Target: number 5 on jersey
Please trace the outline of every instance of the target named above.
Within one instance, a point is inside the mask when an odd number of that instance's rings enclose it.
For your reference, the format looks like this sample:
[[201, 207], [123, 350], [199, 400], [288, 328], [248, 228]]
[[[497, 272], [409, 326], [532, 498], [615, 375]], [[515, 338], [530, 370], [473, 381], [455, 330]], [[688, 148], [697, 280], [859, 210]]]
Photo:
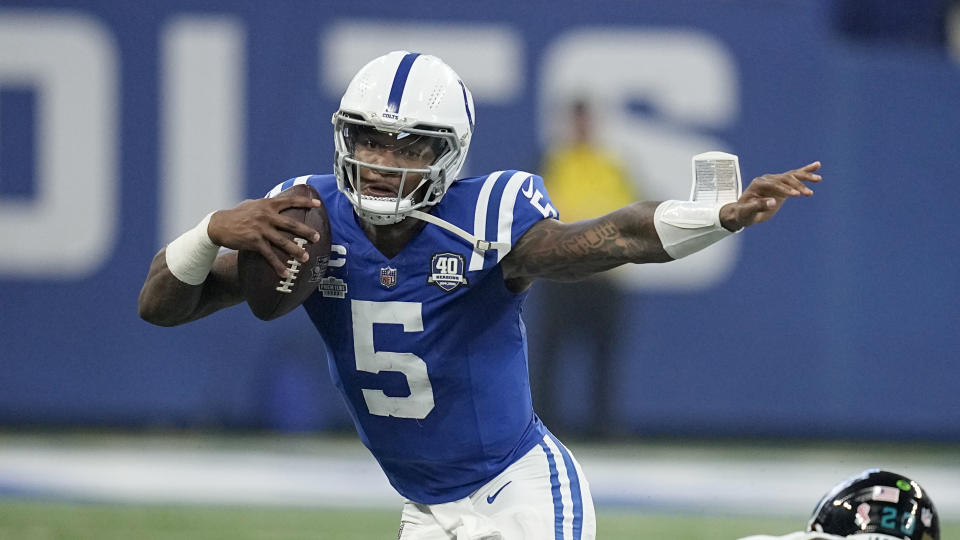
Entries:
[[424, 419], [434, 409], [434, 397], [425, 362], [413, 353], [378, 351], [374, 348], [373, 330], [374, 324], [401, 324], [404, 332], [423, 332], [422, 304], [415, 302], [380, 302], [351, 300], [356, 366], [358, 370], [375, 374], [384, 371], [400, 372], [405, 376], [410, 392], [408, 396], [387, 396], [382, 390], [361, 389], [369, 412], [374, 415], [416, 419]]

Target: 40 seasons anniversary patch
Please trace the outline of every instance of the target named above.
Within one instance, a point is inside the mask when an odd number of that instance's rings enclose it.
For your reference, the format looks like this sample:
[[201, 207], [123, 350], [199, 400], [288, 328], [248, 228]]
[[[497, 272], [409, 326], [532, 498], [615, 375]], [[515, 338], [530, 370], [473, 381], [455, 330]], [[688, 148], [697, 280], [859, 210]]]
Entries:
[[468, 283], [464, 273], [464, 257], [459, 254], [447, 252], [433, 254], [431, 261], [431, 271], [427, 280], [427, 284], [434, 284], [446, 292], [451, 292], [461, 285], [467, 285]]

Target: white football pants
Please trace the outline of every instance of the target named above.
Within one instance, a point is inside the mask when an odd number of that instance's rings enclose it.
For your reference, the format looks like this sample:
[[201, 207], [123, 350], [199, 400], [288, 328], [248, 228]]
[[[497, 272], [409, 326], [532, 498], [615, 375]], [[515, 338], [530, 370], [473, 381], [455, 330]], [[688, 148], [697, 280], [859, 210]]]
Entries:
[[426, 505], [407, 500], [404, 505], [398, 540], [595, 540], [596, 526], [594, 507], [588, 483], [572, 454], [554, 437], [548, 433], [541, 442], [488, 483], [466, 498], [449, 503]]

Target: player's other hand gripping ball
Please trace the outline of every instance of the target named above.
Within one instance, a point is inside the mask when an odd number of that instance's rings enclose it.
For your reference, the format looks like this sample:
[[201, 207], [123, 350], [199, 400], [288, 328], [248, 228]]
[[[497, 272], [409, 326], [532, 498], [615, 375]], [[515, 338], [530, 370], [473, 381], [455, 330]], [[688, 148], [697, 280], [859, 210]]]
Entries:
[[[271, 320], [288, 313], [303, 303], [317, 288], [320, 280], [326, 273], [331, 247], [331, 235], [327, 210], [322, 206], [311, 208], [293, 207], [282, 210], [280, 214], [302, 222], [319, 232], [320, 237], [317, 242], [310, 242], [286, 231], [279, 231], [289, 239], [301, 245], [311, 256], [307, 262], [302, 263], [277, 247], [273, 248], [278, 257], [286, 262], [289, 278], [279, 277], [273, 267], [256, 251], [240, 250], [238, 254], [238, 270], [243, 296], [254, 315], [263, 320]], [[280, 193], [277, 197], [301, 195], [319, 199], [319, 195], [313, 187], [306, 185], [295, 185]]]

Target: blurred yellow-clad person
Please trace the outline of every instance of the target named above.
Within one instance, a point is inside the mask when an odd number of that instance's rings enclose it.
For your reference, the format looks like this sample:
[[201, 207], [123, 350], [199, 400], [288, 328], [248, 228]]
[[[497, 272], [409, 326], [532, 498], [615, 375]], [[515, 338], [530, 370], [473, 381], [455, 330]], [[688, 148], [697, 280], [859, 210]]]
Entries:
[[597, 217], [639, 200], [634, 186], [615, 155], [594, 143], [592, 139], [592, 119], [586, 101], [576, 101], [571, 105], [572, 140], [569, 145], [561, 147], [549, 153], [545, 161], [542, 172], [551, 199], [560, 212], [563, 221], [570, 222]]
[[[595, 275], [574, 285], [548, 281], [538, 282], [535, 291], [541, 311], [539, 332], [534, 333], [538, 338], [530, 347], [532, 386], [535, 408], [546, 425], [557, 432], [603, 437], [617, 434], [616, 420], [613, 409], [614, 349], [618, 341], [616, 330], [622, 323], [623, 293], [607, 273]], [[588, 102], [576, 99], [569, 106], [569, 142], [548, 152], [541, 168], [542, 176], [553, 203], [559, 211], [561, 221], [570, 222], [598, 217], [638, 200], [640, 195], [615, 154], [596, 143], [593, 137], [593, 118]], [[560, 359], [572, 348], [585, 352], [591, 365], [578, 368], [587, 370], [587, 391], [589, 395], [589, 419], [585, 421], [570, 417], [562, 407], [568, 394], [561, 381]]]

